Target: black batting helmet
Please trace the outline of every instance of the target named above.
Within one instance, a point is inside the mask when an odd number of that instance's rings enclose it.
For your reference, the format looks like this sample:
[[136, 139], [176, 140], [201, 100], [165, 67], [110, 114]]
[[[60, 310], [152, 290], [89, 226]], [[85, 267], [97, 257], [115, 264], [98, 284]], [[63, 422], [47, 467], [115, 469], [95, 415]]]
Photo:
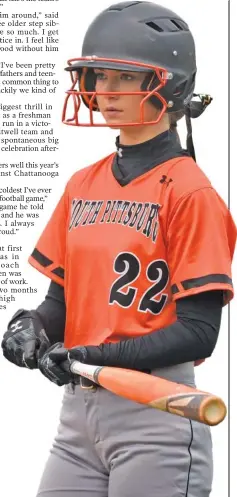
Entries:
[[[143, 71], [150, 74], [145, 76], [140, 92], [134, 92], [130, 94], [140, 94], [144, 96], [140, 105], [140, 121], [136, 123], [126, 123], [126, 125], [149, 124], [159, 121], [165, 112], [171, 113], [180, 112], [186, 113], [187, 108], [192, 118], [192, 104], [190, 105], [194, 92], [196, 72], [196, 61], [194, 40], [188, 25], [182, 18], [172, 11], [164, 7], [151, 2], [143, 1], [129, 1], [115, 4], [107, 8], [96, 17], [87, 30], [84, 39], [81, 56], [75, 59], [70, 59], [66, 68], [71, 73], [72, 87], [67, 93], [63, 113], [63, 120], [66, 124], [77, 125], [106, 126], [106, 124], [95, 124], [93, 120], [93, 111], [98, 110], [95, 87], [96, 77], [94, 73], [94, 68], [136, 71]], [[146, 123], [143, 118], [143, 105], [148, 98], [161, 111], [156, 121]], [[90, 124], [81, 124], [78, 117], [81, 98], [90, 111]], [[74, 114], [72, 119], [66, 119], [66, 111], [69, 98], [73, 98], [74, 108]], [[199, 107], [199, 114], [203, 111], [202, 103]], [[79, 82], [79, 91], [76, 90]]]

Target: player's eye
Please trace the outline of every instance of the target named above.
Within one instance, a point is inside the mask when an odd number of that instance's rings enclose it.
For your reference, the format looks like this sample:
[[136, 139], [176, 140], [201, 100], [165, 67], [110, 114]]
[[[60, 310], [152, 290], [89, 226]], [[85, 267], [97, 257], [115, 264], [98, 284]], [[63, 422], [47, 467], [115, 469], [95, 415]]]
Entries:
[[96, 79], [102, 81], [100, 80], [105, 80], [106, 78], [106, 77], [105, 73], [101, 72], [95, 72]]
[[134, 81], [136, 79], [134, 75], [130, 74], [129, 75], [126, 71], [126, 73], [121, 73], [120, 79], [122, 80], [129, 81]]

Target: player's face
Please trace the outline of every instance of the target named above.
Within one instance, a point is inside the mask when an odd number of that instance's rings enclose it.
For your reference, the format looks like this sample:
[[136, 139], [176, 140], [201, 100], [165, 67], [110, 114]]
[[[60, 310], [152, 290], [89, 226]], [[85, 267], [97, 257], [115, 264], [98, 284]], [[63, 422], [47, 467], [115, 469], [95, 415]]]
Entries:
[[[122, 128], [121, 123], [138, 122], [141, 120], [140, 115], [140, 103], [144, 97], [144, 95], [101, 95], [97, 97], [97, 101], [100, 111], [104, 118], [107, 124], [117, 128]], [[96, 92], [132, 92], [141, 91], [142, 84], [147, 73], [142, 73], [136, 72], [99, 69], [95, 69], [94, 71], [96, 75]], [[159, 111], [148, 101], [144, 105], [144, 121], [155, 121], [158, 117]]]

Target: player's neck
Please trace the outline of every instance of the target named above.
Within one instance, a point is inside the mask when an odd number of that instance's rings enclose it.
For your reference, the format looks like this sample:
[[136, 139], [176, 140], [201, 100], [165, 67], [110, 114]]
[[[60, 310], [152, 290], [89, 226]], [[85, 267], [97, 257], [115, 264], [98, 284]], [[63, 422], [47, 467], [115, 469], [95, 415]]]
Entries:
[[169, 129], [169, 124], [166, 120], [162, 120], [158, 124], [152, 125], [148, 125], [129, 127], [125, 127], [120, 130], [120, 136], [119, 140], [121, 145], [134, 145], [142, 143], [148, 141], [157, 136], [161, 134]]

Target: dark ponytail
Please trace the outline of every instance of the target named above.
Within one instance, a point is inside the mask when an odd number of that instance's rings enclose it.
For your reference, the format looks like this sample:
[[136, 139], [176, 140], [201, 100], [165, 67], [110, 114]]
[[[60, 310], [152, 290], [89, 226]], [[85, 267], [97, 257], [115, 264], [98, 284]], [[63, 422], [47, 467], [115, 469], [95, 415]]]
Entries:
[[172, 132], [175, 134], [177, 142], [181, 147], [181, 143], [179, 134], [177, 128], [177, 121], [181, 119], [184, 115], [184, 111], [178, 111], [169, 114], [170, 130]]

